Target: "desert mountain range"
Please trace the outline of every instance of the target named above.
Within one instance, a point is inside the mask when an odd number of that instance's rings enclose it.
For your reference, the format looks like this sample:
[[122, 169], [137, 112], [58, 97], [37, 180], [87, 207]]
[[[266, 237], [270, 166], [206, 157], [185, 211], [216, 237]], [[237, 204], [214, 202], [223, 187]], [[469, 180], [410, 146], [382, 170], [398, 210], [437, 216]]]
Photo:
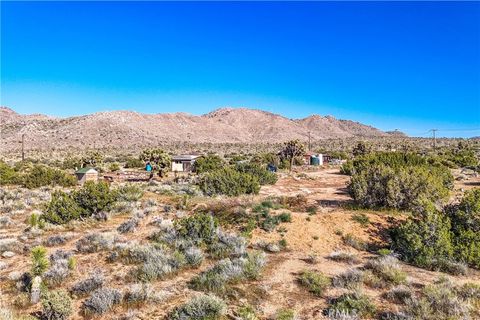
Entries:
[[26, 137], [26, 149], [42, 150], [95, 147], [100, 148], [106, 147], [119, 148], [160, 145], [158, 144], [186, 141], [194, 143], [244, 143], [281, 142], [293, 139], [307, 140], [309, 132], [312, 140], [335, 138], [366, 137], [379, 137], [390, 135], [373, 127], [349, 120], [340, 120], [330, 116], [313, 115], [302, 119], [289, 119], [280, 115], [264, 111], [245, 108], [221, 108], [200, 116], [183, 113], [146, 114], [129, 111], [118, 111], [102, 112], [86, 115], [63, 118], [46, 116], [41, 114], [22, 115], [7, 107], [0, 107], [1, 148], [5, 152], [18, 149], [22, 134]]

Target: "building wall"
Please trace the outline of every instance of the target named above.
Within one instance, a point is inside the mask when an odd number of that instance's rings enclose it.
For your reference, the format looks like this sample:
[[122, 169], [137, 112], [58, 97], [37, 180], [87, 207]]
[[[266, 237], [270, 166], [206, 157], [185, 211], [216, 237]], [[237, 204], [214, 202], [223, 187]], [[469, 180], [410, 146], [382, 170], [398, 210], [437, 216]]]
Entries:
[[181, 162], [174, 162], [176, 161], [172, 162], [172, 171], [177, 172], [183, 172], [183, 163]]
[[97, 182], [98, 180], [98, 174], [96, 173], [88, 173], [86, 174], [85, 175], [85, 183], [86, 181], [90, 181]]

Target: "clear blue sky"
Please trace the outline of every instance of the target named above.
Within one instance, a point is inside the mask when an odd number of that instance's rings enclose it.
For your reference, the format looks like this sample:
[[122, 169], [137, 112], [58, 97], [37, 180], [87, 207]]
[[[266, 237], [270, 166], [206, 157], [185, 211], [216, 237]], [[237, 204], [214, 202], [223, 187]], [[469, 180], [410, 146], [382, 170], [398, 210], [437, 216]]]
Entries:
[[449, 129], [438, 134], [448, 136], [478, 136], [480, 126], [480, 2], [411, 2], [347, 2], [239, 3], [217, 2], [207, 3], [115, 2], [7, 2], [1, 1], [1, 103], [21, 113], [43, 113], [62, 116], [76, 115], [106, 110], [127, 109], [150, 113], [183, 111], [195, 114], [202, 114], [222, 106], [243, 106], [276, 112], [291, 118], [301, 118], [315, 113], [360, 121], [387, 130], [397, 128], [413, 135], [425, 135], [430, 128]]

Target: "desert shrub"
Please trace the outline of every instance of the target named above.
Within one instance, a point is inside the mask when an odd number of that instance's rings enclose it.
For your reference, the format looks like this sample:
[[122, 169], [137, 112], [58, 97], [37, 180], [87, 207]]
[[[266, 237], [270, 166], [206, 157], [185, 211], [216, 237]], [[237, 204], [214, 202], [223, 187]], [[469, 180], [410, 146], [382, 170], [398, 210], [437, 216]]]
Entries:
[[216, 241], [212, 243], [209, 247], [209, 252], [213, 257], [218, 258], [225, 258], [229, 256], [239, 257], [245, 254], [247, 244], [245, 238], [232, 233], [232, 234], [225, 233], [222, 231], [218, 231], [218, 236]]
[[334, 287], [345, 288], [354, 289], [359, 287], [363, 281], [364, 280], [364, 276], [362, 271], [355, 269], [351, 269], [353, 270], [348, 270], [345, 272], [335, 276], [332, 280], [332, 283]]
[[438, 319], [469, 319], [470, 309], [470, 305], [456, 294], [455, 289], [450, 282], [442, 280], [427, 286], [423, 290], [423, 296], [418, 299], [411, 299], [407, 301], [405, 310], [408, 316], [415, 319], [435, 320]]
[[357, 213], [359, 214], [355, 214], [352, 216], [352, 220], [358, 223], [362, 226], [367, 226], [370, 224], [370, 220], [369, 220], [368, 216], [367, 216], [363, 213]]
[[138, 158], [128, 157], [125, 163], [125, 168], [143, 168], [145, 165], [144, 161], [143, 161]]
[[218, 230], [218, 222], [212, 215], [205, 213], [199, 213], [193, 215], [189, 217], [183, 218], [174, 222], [174, 226], [176, 229], [180, 237], [192, 240], [195, 244], [200, 244], [204, 243], [208, 245], [212, 244], [217, 238]]
[[266, 167], [257, 164], [251, 163], [238, 163], [235, 167], [236, 170], [243, 173], [247, 173], [257, 178], [260, 185], [275, 184], [278, 178], [277, 178], [276, 174], [272, 172], [267, 170]]
[[114, 305], [119, 304], [122, 300], [122, 293], [116, 289], [108, 288], [100, 288], [95, 290], [89, 298], [83, 302], [83, 307], [86, 314], [103, 314], [112, 309]]
[[81, 189], [67, 193], [60, 191], [53, 192], [50, 202], [45, 205], [45, 214], [42, 215], [42, 219], [54, 224], [63, 224], [83, 217], [87, 217], [95, 215], [102, 211], [108, 211], [117, 200], [117, 192], [110, 189], [108, 184], [104, 182], [95, 183], [90, 181], [85, 183]]
[[357, 256], [353, 253], [348, 252], [344, 251], [335, 251], [331, 253], [330, 253], [328, 257], [330, 259], [334, 261], [341, 262], [345, 262], [350, 264], [354, 264], [358, 262], [358, 260]]
[[67, 292], [61, 290], [57, 291], [48, 291], [42, 295], [41, 302], [43, 310], [43, 314], [47, 319], [52, 320], [61, 320], [68, 319], [73, 312], [72, 307], [72, 301]]
[[77, 181], [75, 177], [57, 169], [55, 169], [40, 165], [35, 165], [28, 173], [22, 176], [22, 183], [25, 187], [30, 189], [50, 185], [57, 185], [65, 187], [73, 186], [77, 184]]
[[191, 246], [186, 249], [185, 249], [184, 253], [187, 264], [191, 265], [192, 266], [196, 266], [200, 265], [203, 261], [204, 259], [204, 255], [202, 250], [196, 247], [192, 246]]
[[421, 267], [434, 268], [437, 260], [450, 260], [453, 254], [453, 249], [450, 228], [450, 220], [439, 213], [435, 209], [431, 208], [424, 213], [421, 218], [411, 218], [405, 223], [394, 229], [392, 233], [392, 238], [393, 242], [392, 246], [395, 251], [401, 254], [402, 259]]
[[112, 172], [119, 171], [120, 169], [120, 165], [118, 163], [114, 162], [115, 163], [111, 163], [108, 168], [108, 170]]
[[295, 318], [295, 314], [294, 310], [290, 309], [281, 309], [276, 313], [275, 318], [277, 320], [294, 320]]
[[139, 224], [139, 219], [134, 217], [124, 222], [117, 227], [117, 231], [121, 233], [126, 233], [135, 231]]
[[373, 271], [372, 272], [387, 283], [389, 284], [398, 285], [406, 282], [406, 275], [400, 268], [398, 261], [395, 257], [391, 256], [382, 256], [369, 261], [364, 267]]
[[70, 274], [68, 259], [69, 258], [65, 259], [60, 259], [51, 260], [51, 267], [42, 275], [48, 285], [58, 285], [62, 283], [64, 279], [66, 279]]
[[351, 234], [347, 234], [343, 236], [342, 235], [342, 239], [345, 244], [350, 246], [358, 250], [362, 251], [367, 249], [367, 245], [364, 241], [357, 237]]
[[77, 241], [76, 246], [77, 251], [83, 253], [91, 253], [103, 250], [111, 249], [115, 240], [114, 234], [108, 233], [100, 234], [102, 233], [90, 233], [85, 236]]
[[224, 161], [218, 155], [210, 154], [203, 157], [196, 159], [194, 166], [195, 172], [199, 173], [198, 174], [215, 171], [223, 168], [225, 165]]
[[64, 244], [68, 241], [69, 237], [62, 235], [58, 234], [60, 235], [54, 235], [47, 238], [45, 242], [45, 245], [50, 246], [55, 246]]
[[459, 204], [447, 207], [445, 211], [451, 221], [451, 229], [453, 233], [453, 237], [454, 255], [457, 260], [465, 262], [477, 268], [480, 268], [480, 189], [473, 189], [473, 190], [465, 192], [464, 196]]
[[179, 306], [178, 306], [169, 313], [166, 318], [170, 320], [182, 320], [186, 319], [197, 320], [212, 320], [219, 319], [223, 316], [226, 311], [226, 304], [220, 299], [214, 296], [202, 295], [193, 298], [188, 302]]
[[47, 258], [47, 252], [45, 248], [41, 246], [37, 246], [32, 249], [31, 252], [32, 267], [31, 271], [33, 275], [38, 276], [42, 275], [48, 268], [49, 266], [49, 262]]
[[375, 306], [370, 300], [367, 296], [358, 291], [353, 291], [355, 292], [346, 293], [337, 298], [332, 300], [328, 309], [329, 312], [334, 313], [342, 312], [350, 314], [355, 314], [363, 317], [367, 317], [375, 315], [376, 310]]
[[353, 174], [348, 189], [350, 194], [357, 204], [367, 208], [390, 208], [406, 210], [416, 208], [421, 200], [429, 200], [434, 202], [443, 199], [448, 196], [453, 180], [449, 170], [443, 167], [425, 167], [417, 166], [401, 168], [392, 168], [381, 164], [369, 167]]
[[189, 283], [191, 289], [204, 291], [222, 293], [227, 289], [227, 285], [232, 284], [245, 279], [256, 279], [259, 275], [265, 264], [265, 255], [261, 253], [256, 252], [250, 253], [245, 258], [225, 259], [220, 261], [212, 267], [193, 278]]
[[20, 176], [14, 169], [4, 162], [0, 160], [0, 185], [4, 185], [19, 184], [21, 179]]
[[298, 279], [299, 283], [303, 286], [307, 288], [309, 292], [310, 292], [317, 296], [322, 296], [325, 290], [330, 284], [331, 280], [320, 272], [306, 271], [302, 271]]
[[68, 222], [72, 220], [78, 219], [82, 216], [85, 215], [85, 211], [78, 205], [74, 198], [70, 194], [60, 191], [55, 191], [52, 195], [50, 202], [46, 205], [42, 219], [48, 222], [55, 224], [63, 224]]
[[143, 195], [143, 191], [140, 187], [133, 184], [127, 184], [120, 187], [116, 190], [116, 196], [117, 196], [116, 200], [119, 201], [131, 202], [138, 201]]
[[103, 286], [105, 279], [102, 272], [97, 271], [89, 277], [74, 284], [71, 290], [72, 293], [77, 296], [83, 296]]
[[135, 284], [130, 287], [129, 288], [124, 297], [124, 302], [129, 306], [138, 306], [144, 303], [145, 303], [152, 298], [154, 294], [152, 289], [150, 285], [143, 283], [141, 284]]
[[408, 301], [413, 298], [413, 293], [411, 289], [403, 285], [401, 285], [393, 288], [384, 294], [384, 296], [386, 299], [395, 303], [405, 304]]
[[198, 184], [201, 190], [207, 195], [212, 196], [217, 195], [238, 196], [242, 194], [256, 194], [259, 192], [260, 186], [257, 178], [250, 174], [239, 172], [230, 168], [223, 168], [221, 169], [209, 172], [200, 177]]
[[101, 181], [97, 183], [87, 181], [82, 188], [77, 191], [73, 193], [73, 197], [78, 205], [85, 211], [92, 215], [101, 211], [108, 211], [116, 200], [117, 194], [115, 191], [111, 190], [108, 183]]

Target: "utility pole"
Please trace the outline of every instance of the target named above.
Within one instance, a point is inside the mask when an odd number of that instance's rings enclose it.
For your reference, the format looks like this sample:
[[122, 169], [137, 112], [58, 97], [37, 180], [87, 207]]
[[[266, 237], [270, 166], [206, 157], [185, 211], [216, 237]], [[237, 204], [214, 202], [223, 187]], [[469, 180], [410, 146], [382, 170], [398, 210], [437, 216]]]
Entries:
[[311, 133], [312, 132], [308, 131], [308, 151], [311, 151]]
[[432, 132], [433, 142], [433, 147], [435, 151], [436, 148], [436, 131], [437, 133], [438, 129], [431, 129], [430, 131]]
[[22, 158], [22, 162], [26, 161], [25, 160], [25, 151], [24, 146], [25, 134], [22, 134], [21, 147]]

